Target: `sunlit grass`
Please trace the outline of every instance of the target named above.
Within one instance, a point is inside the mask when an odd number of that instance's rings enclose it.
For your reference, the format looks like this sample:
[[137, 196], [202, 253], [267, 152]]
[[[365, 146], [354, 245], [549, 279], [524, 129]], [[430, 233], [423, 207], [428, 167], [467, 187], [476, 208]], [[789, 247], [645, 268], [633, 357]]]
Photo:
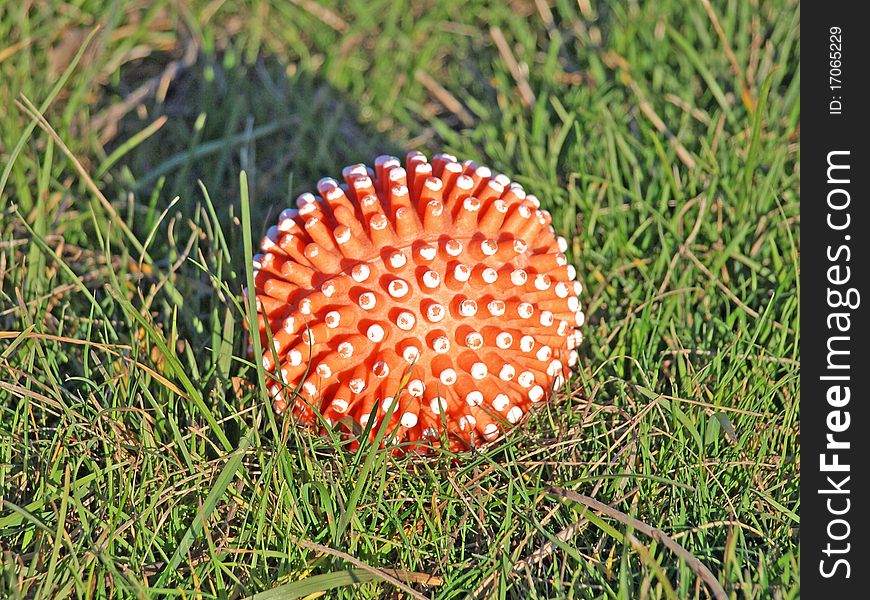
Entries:
[[[49, 2], [0, 4], [0, 399], [0, 597], [243, 597], [264, 592], [281, 599], [325, 592], [328, 597], [424, 597], [593, 598], [712, 598], [687, 561], [614, 515], [621, 513], [660, 530], [707, 566], [731, 597], [792, 598], [799, 596], [799, 116], [799, 10], [796, 2], [728, 3], [665, 2], [604, 4], [586, 2], [440, 3], [430, 8], [394, 0], [330, 4], [325, 11], [308, 2]], [[580, 367], [561, 396], [498, 445], [459, 457], [401, 458], [368, 448], [352, 453], [274, 416], [263, 396], [262, 369], [246, 358], [244, 286], [250, 285], [250, 249], [291, 198], [348, 164], [414, 148], [476, 159], [518, 180], [551, 211], [582, 281], [587, 323]], [[620, 513], [598, 513], [552, 488], [571, 490], [609, 505]], [[510, 57], [492, 40], [502, 32]]]

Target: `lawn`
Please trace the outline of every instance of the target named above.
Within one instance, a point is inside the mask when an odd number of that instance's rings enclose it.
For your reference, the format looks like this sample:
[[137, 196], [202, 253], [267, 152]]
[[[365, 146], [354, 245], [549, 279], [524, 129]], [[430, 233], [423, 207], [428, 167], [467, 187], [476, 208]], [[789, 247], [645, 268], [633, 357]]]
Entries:
[[[41, 0], [0, 5], [0, 597], [394, 598], [714, 598], [719, 585], [731, 599], [799, 597], [799, 374], [800, 16], [797, 0], [614, 2], [542, 0], [444, 2], [362, 1]], [[295, 196], [347, 165], [413, 149], [450, 152], [508, 174], [542, 199], [578, 268], [587, 320], [579, 364], [562, 394], [498, 444], [465, 454], [401, 458], [366, 446], [353, 453], [273, 415], [247, 354], [241, 293], [250, 272], [250, 248]], [[715, 586], [698, 577], [699, 563], [711, 571]]]

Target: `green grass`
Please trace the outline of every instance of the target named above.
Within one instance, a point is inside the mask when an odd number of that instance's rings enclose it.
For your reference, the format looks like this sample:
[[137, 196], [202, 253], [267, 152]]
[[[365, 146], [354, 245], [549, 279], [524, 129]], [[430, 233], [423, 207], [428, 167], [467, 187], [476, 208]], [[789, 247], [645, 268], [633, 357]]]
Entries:
[[[799, 83], [799, 9], [796, 1], [703, 3], [686, 0], [610, 3], [550, 1], [406, 3], [401, 0], [335, 2], [325, 14], [310, 2], [244, 1], [0, 3], [0, 418], [0, 597], [299, 597], [408, 597], [407, 585], [426, 597], [591, 598], [712, 598], [686, 561], [617, 514], [586, 510], [575, 494], [587, 495], [668, 535], [708, 567], [732, 599], [799, 597]], [[329, 440], [313, 438], [272, 414], [257, 382], [263, 371], [245, 360], [242, 298], [250, 247], [291, 198], [347, 164], [412, 149], [451, 151], [513, 176], [542, 199], [578, 267], [588, 319], [580, 366], [561, 397], [498, 445], [460, 458], [398, 459], [378, 451], [344, 452]], [[534, 98], [525, 97], [494, 39], [501, 32]], [[56, 139], [27, 112], [28, 101], [43, 112]], [[427, 74], [465, 108], [458, 112], [419, 70]], [[77, 57], [81, 42], [99, 24], [90, 46]], [[238, 188], [244, 170], [250, 199]]]

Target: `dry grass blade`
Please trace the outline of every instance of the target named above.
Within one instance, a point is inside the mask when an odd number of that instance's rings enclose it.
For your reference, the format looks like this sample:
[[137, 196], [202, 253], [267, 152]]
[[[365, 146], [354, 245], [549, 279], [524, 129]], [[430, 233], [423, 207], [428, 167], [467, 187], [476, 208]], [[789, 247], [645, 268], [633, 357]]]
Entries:
[[415, 79], [420, 83], [448, 110], [456, 116], [465, 126], [470, 127], [474, 125], [474, 118], [465, 108], [459, 100], [448, 90], [442, 86], [430, 75], [426, 72], [418, 69], [415, 73]]
[[32, 38], [26, 38], [4, 48], [0, 49], [0, 64], [11, 57], [20, 50], [30, 45], [32, 41]]
[[54, 141], [72, 163], [88, 187], [92, 191], [114, 223], [119, 226], [133, 246], [144, 255], [148, 256], [143, 247], [124, 220], [120, 216], [105, 196], [99, 189], [86, 170], [50, 124], [26, 96], [22, 95], [20, 101], [16, 100], [16, 105], [36, 122]]
[[626, 74], [630, 88], [638, 99], [638, 106], [641, 111], [650, 121], [656, 129], [668, 139], [678, 157], [685, 166], [690, 169], [694, 169], [696, 165], [695, 160], [688, 151], [679, 141], [658, 115], [647, 100], [637, 84]]
[[[371, 573], [401, 590], [410, 596], [419, 600], [428, 600], [428, 598], [402, 582], [386, 570], [371, 566], [347, 553], [304, 539], [298, 539], [297, 543], [306, 548], [319, 552], [340, 558], [358, 567]], [[398, 574], [398, 571], [392, 570], [393, 573]]]
[[716, 600], [727, 600], [728, 597], [721, 585], [713, 574], [701, 561], [673, 539], [662, 531], [592, 498], [567, 489], [556, 487], [550, 487], [547, 492], [554, 496], [564, 498], [582, 504], [588, 508], [609, 516], [660, 542], [685, 561], [697, 576], [706, 584]]
[[627, 60], [615, 52], [609, 52], [601, 57], [609, 68], [618, 71], [621, 79], [638, 99], [638, 108], [661, 134], [665, 136], [674, 149], [681, 162], [691, 170], [697, 165], [691, 154], [680, 142], [655, 111], [643, 92], [630, 73], [630, 65]]
[[499, 27], [494, 26], [490, 28], [491, 36], [517, 85], [522, 100], [527, 109], [535, 106], [536, 98], [530, 86], [526, 77], [513, 54], [508, 43]]
[[750, 111], [754, 111], [755, 107], [755, 102], [747, 85], [746, 80], [740, 68], [735, 54], [712, 6], [708, 0], [701, 0], [701, 3], [711, 22], [722, 44], [733, 71], [738, 80], [738, 84], [741, 90], [742, 100]]
[[349, 29], [348, 23], [336, 13], [313, 0], [289, 0], [294, 4], [306, 11], [336, 31], [343, 33]]

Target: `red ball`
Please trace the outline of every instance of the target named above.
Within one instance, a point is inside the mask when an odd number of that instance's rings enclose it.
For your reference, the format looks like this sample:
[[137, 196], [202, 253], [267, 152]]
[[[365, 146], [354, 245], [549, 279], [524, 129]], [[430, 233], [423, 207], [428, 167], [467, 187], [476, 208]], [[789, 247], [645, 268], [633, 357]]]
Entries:
[[471, 161], [460, 162], [448, 154], [436, 155], [431, 163], [419, 152], [411, 152], [403, 169], [397, 157], [378, 156], [373, 170], [361, 164], [343, 169], [344, 185], [328, 177], [316, 185], [320, 196], [305, 193], [297, 201], [297, 208], [283, 210], [277, 225], [270, 228], [254, 261], [259, 328], [274, 409], [280, 414], [288, 410], [302, 423], [338, 426], [349, 436], [371, 420], [371, 437], [389, 414], [384, 440], [405, 450], [423, 451], [447, 441], [452, 449], [475, 446], [498, 437], [553, 394], [576, 362], [583, 315], [578, 298], [581, 288], [565, 256], [566, 240], [555, 237], [549, 213], [517, 184]]

